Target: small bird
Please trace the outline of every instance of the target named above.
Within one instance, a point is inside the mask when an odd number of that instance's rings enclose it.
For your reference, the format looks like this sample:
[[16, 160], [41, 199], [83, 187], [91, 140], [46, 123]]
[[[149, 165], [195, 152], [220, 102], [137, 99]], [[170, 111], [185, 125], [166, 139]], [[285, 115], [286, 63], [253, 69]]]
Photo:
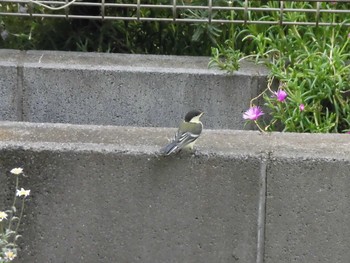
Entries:
[[200, 121], [200, 117], [205, 113], [198, 110], [192, 110], [186, 114], [184, 121], [181, 122], [178, 129], [172, 142], [161, 149], [160, 152], [165, 155], [169, 155], [173, 153], [176, 153], [183, 149], [188, 149], [193, 150], [193, 146], [195, 142], [198, 138], [202, 132], [203, 126], [202, 122]]

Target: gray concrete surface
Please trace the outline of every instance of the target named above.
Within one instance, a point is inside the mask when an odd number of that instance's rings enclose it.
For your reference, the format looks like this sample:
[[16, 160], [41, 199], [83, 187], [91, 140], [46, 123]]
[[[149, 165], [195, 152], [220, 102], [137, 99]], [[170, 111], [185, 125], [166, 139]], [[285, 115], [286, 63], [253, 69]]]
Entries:
[[[248, 129], [253, 127], [244, 125], [242, 114], [248, 107], [250, 99], [258, 95], [266, 86], [267, 71], [262, 65], [258, 66], [251, 63], [243, 63], [240, 70], [231, 75], [219, 70], [206, 68], [210, 58], [204, 57], [189, 57], [88, 53], [66, 52], [0, 50], [0, 73], [6, 76], [0, 83], [0, 87], [4, 96], [0, 100], [4, 111], [0, 111], [0, 120], [14, 120], [14, 116], [9, 116], [15, 106], [19, 114], [16, 120], [34, 122], [42, 122], [153, 127], [175, 127], [186, 112], [194, 108], [200, 108], [206, 112], [207, 127], [215, 129]], [[16, 70], [11, 71], [15, 64], [22, 74], [17, 74]], [[14, 95], [19, 96], [19, 100], [12, 100]], [[15, 101], [21, 101], [20, 105], [16, 105]], [[21, 87], [15, 87], [17, 81]], [[18, 89], [19, 93], [12, 94]]]
[[257, 211], [259, 200], [259, 156], [243, 159], [241, 155], [231, 156], [225, 154], [214, 157], [203, 153], [193, 157], [185, 154], [167, 158], [157, 156], [157, 151], [173, 133], [174, 129], [146, 129], [123, 127], [94, 127], [13, 123], [3, 123], [0, 128], [1, 140], [0, 162], [6, 171], [18, 163], [24, 166], [27, 177], [22, 184], [33, 191], [27, 207], [23, 244], [20, 262], [255, 262], [256, 254], [257, 224]]
[[350, 198], [350, 162], [336, 159], [312, 159], [308, 160], [277, 158], [269, 165], [267, 196], [266, 233], [266, 249], [265, 262], [277, 263], [282, 262], [330, 262], [334, 263], [349, 262], [350, 258], [349, 246], [350, 242], [350, 228], [349, 224], [350, 216], [349, 206]]
[[18, 92], [17, 73], [17, 66], [13, 63], [9, 62], [3, 63], [5, 62], [0, 61], [0, 120], [4, 120], [13, 121], [19, 120], [21, 117], [18, 110], [19, 98], [20, 92]]
[[[2, 172], [17, 166], [23, 166], [27, 175], [22, 182], [23, 187], [31, 189], [32, 193], [27, 203], [19, 262], [216, 262], [252, 262], [256, 263], [295, 262], [336, 262], [347, 263], [349, 258], [348, 248], [350, 233], [348, 205], [350, 201], [349, 189], [350, 135], [320, 134], [265, 134], [228, 130], [205, 130], [198, 142], [196, 155], [180, 154], [167, 158], [156, 155], [159, 148], [165, 144], [175, 130], [168, 128], [150, 128], [1, 122], [0, 127], [0, 168]], [[1, 185], [1, 194], [12, 185], [11, 177], [7, 177], [6, 183]]]

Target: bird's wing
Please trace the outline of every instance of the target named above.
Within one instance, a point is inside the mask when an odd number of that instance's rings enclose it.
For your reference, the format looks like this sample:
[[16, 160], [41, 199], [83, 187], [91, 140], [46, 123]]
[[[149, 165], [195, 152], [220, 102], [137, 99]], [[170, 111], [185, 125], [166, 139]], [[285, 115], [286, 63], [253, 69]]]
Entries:
[[194, 141], [198, 138], [201, 133], [202, 129], [202, 124], [198, 123], [188, 123], [184, 122], [180, 124], [180, 127], [175, 136], [175, 140], [174, 141], [178, 144], [179, 148], [181, 148], [186, 145]]
[[180, 125], [178, 131], [176, 132], [174, 140], [170, 143], [161, 149], [160, 152], [166, 155], [168, 155], [172, 153], [177, 152], [187, 145], [193, 142], [198, 138], [201, 133], [202, 129], [202, 124], [200, 123], [191, 123], [183, 121]]

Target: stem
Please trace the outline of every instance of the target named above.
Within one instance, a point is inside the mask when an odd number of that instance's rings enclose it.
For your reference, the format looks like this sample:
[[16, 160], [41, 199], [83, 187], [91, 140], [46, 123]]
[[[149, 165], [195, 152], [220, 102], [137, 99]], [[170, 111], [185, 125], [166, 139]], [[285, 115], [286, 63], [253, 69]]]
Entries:
[[254, 122], [258, 128], [262, 133], [266, 133], [265, 130], [262, 129], [256, 120]]
[[244, 60], [252, 57], [256, 57], [258, 55], [254, 54], [250, 54], [252, 55], [248, 55], [243, 57], [238, 60], [238, 62], [240, 62]]
[[315, 122], [317, 128], [319, 128], [318, 117], [316, 112], [314, 112], [313, 116], [314, 114], [314, 118]]
[[332, 31], [331, 43], [330, 56], [330, 61], [332, 65], [333, 63], [333, 56], [334, 42], [334, 28]]
[[[233, 27], [235, 27], [234, 23], [231, 23], [229, 31], [229, 39], [231, 43], [231, 48], [234, 49], [235, 49], [235, 43], [234, 34], [235, 36], [234, 32], [235, 28]], [[231, 10], [230, 13], [230, 20], [233, 21], [234, 19], [234, 14], [235, 14], [234, 10]], [[233, 1], [229, 1], [229, 3], [228, 1], [229, 7], [233, 7]]]
[[257, 99], [263, 95], [269, 88], [266, 88], [264, 91], [257, 96], [252, 99], [251, 99], [250, 103], [250, 107], [254, 106], [253, 105], [253, 101]]
[[24, 210], [25, 202], [24, 204], [25, 200], [25, 197], [23, 197], [21, 210], [17, 225], [15, 231], [14, 236], [16, 237], [18, 231], [19, 225], [20, 225]]
[[[13, 203], [11, 209], [11, 218], [13, 217], [14, 213], [14, 209], [13, 209], [15, 206], [17, 197], [16, 193], [17, 193], [19, 181], [18, 177], [20, 176], [16, 175], [16, 181], [15, 194]], [[8, 229], [11, 230], [12, 222], [12, 220], [9, 220], [9, 224]]]
[[347, 45], [350, 39], [350, 37], [348, 36], [346, 36], [346, 41], [340, 51], [340, 54], [342, 54], [344, 50], [344, 49]]
[[274, 120], [274, 121], [265, 127], [265, 131], [267, 131], [271, 125], [274, 125], [277, 121], [277, 119]]
[[259, 98], [260, 97], [268, 90], [272, 93], [274, 92], [271, 90], [271, 86], [274, 79], [274, 77], [273, 75], [270, 79], [269, 77], [267, 88], [263, 91], [257, 96], [252, 99], [251, 99], [250, 103], [250, 107], [252, 107], [253, 103], [253, 101]]
[[18, 175], [16, 175], [16, 183], [15, 192], [14, 201], [12, 205], [12, 207], [14, 207], [16, 202], [16, 199], [17, 195], [16, 195], [18, 187], [19, 182]]

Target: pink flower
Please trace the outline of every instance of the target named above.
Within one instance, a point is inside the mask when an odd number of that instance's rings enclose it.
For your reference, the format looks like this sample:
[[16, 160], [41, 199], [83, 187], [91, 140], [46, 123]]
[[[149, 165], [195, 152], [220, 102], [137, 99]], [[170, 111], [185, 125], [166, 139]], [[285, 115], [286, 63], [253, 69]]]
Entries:
[[245, 119], [254, 120], [254, 121], [258, 119], [260, 116], [264, 115], [264, 114], [260, 107], [258, 106], [252, 106], [254, 107], [250, 107], [243, 115], [244, 120]]
[[350, 38], [350, 32], [348, 35], [348, 38]]
[[345, 132], [348, 134], [350, 134], [350, 131], [347, 131], [349, 132]]
[[299, 108], [300, 111], [304, 111], [305, 107], [305, 105], [304, 104], [300, 104], [299, 107]]
[[275, 91], [275, 94], [277, 98], [278, 101], [283, 102], [286, 98], [288, 95], [284, 90], [279, 89], [276, 93]]

